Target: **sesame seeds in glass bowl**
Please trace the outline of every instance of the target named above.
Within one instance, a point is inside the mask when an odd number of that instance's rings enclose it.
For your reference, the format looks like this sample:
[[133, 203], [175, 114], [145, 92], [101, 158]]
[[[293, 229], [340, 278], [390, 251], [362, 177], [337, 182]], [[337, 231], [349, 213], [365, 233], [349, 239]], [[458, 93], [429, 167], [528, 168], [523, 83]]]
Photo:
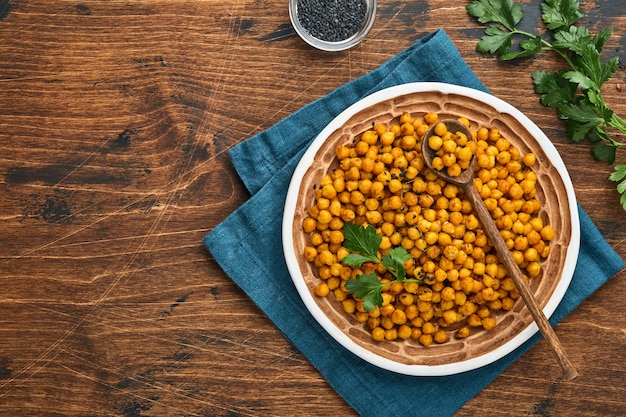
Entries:
[[326, 51], [342, 51], [350, 48], [362, 41], [369, 32], [374, 23], [376, 12], [376, 0], [289, 0], [290, 19], [295, 30], [304, 41], [315, 48]]

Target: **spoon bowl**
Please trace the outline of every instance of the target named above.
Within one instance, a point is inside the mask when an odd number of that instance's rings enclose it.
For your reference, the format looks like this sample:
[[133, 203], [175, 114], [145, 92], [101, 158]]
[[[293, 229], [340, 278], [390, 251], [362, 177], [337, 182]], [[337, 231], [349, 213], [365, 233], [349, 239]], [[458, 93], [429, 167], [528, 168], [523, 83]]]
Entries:
[[[435, 153], [428, 145], [429, 138], [435, 134], [435, 129], [436, 125], [433, 125], [423, 137], [422, 146], [422, 153], [426, 164], [442, 178], [450, 182], [460, 186], [473, 181], [474, 173], [475, 155], [472, 155], [469, 167], [461, 171], [461, 174], [457, 176], [449, 175], [446, 171], [433, 169], [433, 160]], [[462, 123], [456, 120], [446, 120], [442, 121], [446, 126], [448, 131], [454, 134], [459, 133], [463, 134], [470, 140], [474, 140], [473, 136], [467, 127]]]
[[[559, 340], [534, 296], [519, 267], [513, 258], [481, 196], [474, 185], [474, 167], [476, 156], [472, 155], [469, 166], [461, 171], [460, 175], [456, 176], [449, 175], [446, 171], [434, 168], [433, 163], [435, 152], [429, 145], [429, 138], [435, 134], [436, 123], [424, 135], [421, 148], [425, 164], [440, 177], [459, 186], [464, 192], [471, 204], [487, 235], [493, 244], [499, 257], [516, 285], [523, 300], [540, 330], [556, 357], [564, 373], [565, 378], [570, 380], [576, 378], [577, 372], [561, 345]], [[440, 122], [445, 124], [449, 132], [465, 134], [469, 140], [475, 140], [473, 135], [465, 125], [455, 120], [444, 120]]]

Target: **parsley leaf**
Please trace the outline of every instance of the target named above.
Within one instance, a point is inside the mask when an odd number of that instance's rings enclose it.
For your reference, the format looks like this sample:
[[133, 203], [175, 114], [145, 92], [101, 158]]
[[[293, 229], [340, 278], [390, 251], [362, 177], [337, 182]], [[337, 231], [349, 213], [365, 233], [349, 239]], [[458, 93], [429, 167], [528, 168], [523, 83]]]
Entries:
[[541, 71], [533, 71], [532, 76], [535, 92], [542, 95], [540, 99], [541, 104], [548, 107], [556, 107], [559, 105], [570, 102], [574, 99], [576, 92], [576, 87], [563, 77], [564, 72], [566, 71], [552, 72]]
[[344, 225], [344, 231], [345, 241], [344, 245], [349, 251], [361, 253], [370, 257], [376, 257], [377, 252], [382, 239], [376, 232], [375, 228], [369, 225], [363, 228], [358, 226], [356, 223], [349, 222]]
[[550, 30], [557, 30], [564, 27], [566, 28], [572, 25], [584, 16], [579, 9], [579, 2], [576, 0], [546, 0], [541, 4], [542, 14], [542, 19]]
[[[602, 142], [598, 144], [592, 148], [592, 153], [596, 159], [601, 161], [605, 161], [610, 164], [614, 163], [616, 159], [616, 148], [608, 145]], [[619, 192], [619, 186], [618, 189]]]
[[[553, 47], [568, 49], [578, 54], [582, 54], [585, 48], [591, 41], [591, 36], [585, 27], [570, 26], [568, 31], [561, 31], [554, 34], [554, 38]], [[595, 48], [595, 45], [591, 46]]]
[[514, 59], [533, 55], [541, 51], [542, 47], [542, 41], [541, 37], [537, 36], [526, 40], [520, 41], [519, 44], [520, 49], [515, 51], [509, 51], [501, 54], [500, 59], [503, 60], [510, 60]]
[[[422, 282], [422, 280], [406, 279], [406, 272], [404, 264], [413, 258], [402, 246], [393, 248], [387, 253], [382, 255], [380, 259], [377, 254], [382, 238], [376, 233], [376, 229], [370, 225], [364, 226], [359, 226], [355, 223], [349, 222], [344, 224], [344, 246], [349, 250], [356, 253], [351, 253], [342, 259], [343, 264], [359, 267], [366, 262], [375, 262], [383, 265], [390, 274], [399, 282]], [[381, 291], [388, 282], [381, 283], [379, 277], [373, 272], [359, 275], [347, 281], [344, 287], [357, 298], [363, 300], [363, 307], [367, 312], [381, 305], [383, 301]]]
[[497, 53], [495, 52], [505, 53], [509, 52], [512, 44], [511, 40], [512, 34], [503, 30], [497, 26], [489, 26], [485, 31], [486, 35], [479, 42], [476, 49], [480, 52]]
[[520, 4], [514, 3], [510, 0], [477, 0], [466, 6], [469, 14], [477, 18], [482, 23], [496, 22], [501, 24], [506, 27], [509, 31], [513, 31], [515, 27], [521, 20], [523, 16], [523, 11]]
[[617, 186], [617, 190], [620, 195], [621, 193], [620, 203], [625, 211], [626, 209], [626, 164], [619, 164], [614, 167], [614, 171], [609, 177], [610, 180], [617, 182], [621, 181]]
[[404, 263], [411, 259], [411, 255], [402, 247], [398, 247], [391, 249], [389, 254], [384, 254], [382, 258], [382, 264], [394, 275], [396, 279], [400, 281], [404, 280], [406, 274], [404, 266]]
[[381, 306], [383, 302], [381, 291], [381, 284], [375, 273], [368, 273], [359, 276], [358, 279], [352, 279], [346, 282], [345, 286], [347, 290], [353, 294], [355, 298], [362, 299], [363, 301], [363, 306], [364, 310], [369, 311], [373, 310], [377, 306]]

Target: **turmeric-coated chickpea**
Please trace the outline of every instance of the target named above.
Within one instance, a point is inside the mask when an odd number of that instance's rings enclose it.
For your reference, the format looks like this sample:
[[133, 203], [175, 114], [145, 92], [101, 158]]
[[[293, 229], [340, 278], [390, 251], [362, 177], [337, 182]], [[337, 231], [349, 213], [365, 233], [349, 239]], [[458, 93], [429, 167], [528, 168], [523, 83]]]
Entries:
[[446, 124], [442, 122], [438, 122], [435, 126], [434, 129], [434, 133], [439, 136], [443, 136], [444, 135], [448, 132]]
[[441, 137], [436, 135], [431, 135], [428, 140], [428, 147], [434, 151], [437, 151], [441, 149], [443, 145], [443, 141]]
[[496, 321], [494, 317], [489, 316], [482, 319], [482, 325], [485, 330], [490, 330], [494, 328], [496, 324]]
[[329, 266], [333, 264], [334, 262], [334, 255], [328, 250], [323, 250], [322, 252], [318, 254], [318, 257], [323, 265], [327, 265]]
[[434, 324], [430, 322], [425, 322], [422, 326], [422, 333], [425, 334], [431, 335], [435, 333], [437, 329], [436, 328]]
[[456, 142], [452, 139], [448, 139], [444, 141], [443, 141], [441, 149], [442, 149], [444, 153], [447, 153], [452, 154], [456, 151], [457, 147], [457, 146]]
[[350, 293], [341, 288], [338, 288], [333, 291], [333, 294], [336, 300], [340, 302], [349, 297]]
[[438, 122], [438, 114], [434, 112], [429, 112], [425, 115], [424, 116], [424, 120], [427, 124], [432, 125]]
[[397, 336], [401, 339], [406, 339], [410, 338], [412, 334], [412, 330], [411, 326], [404, 324], [398, 328], [397, 332]]
[[381, 327], [376, 327], [371, 331], [372, 339], [376, 341], [381, 341], [385, 340], [385, 329], [384, 329]]
[[539, 275], [541, 271], [541, 267], [539, 263], [540, 262], [534, 261], [533, 262], [529, 262], [527, 266], [526, 265], [526, 270], [529, 276], [534, 278], [535, 277]]
[[405, 150], [405, 151], [409, 151], [415, 149], [417, 145], [417, 140], [415, 136], [410, 135], [406, 135], [402, 137], [400, 144], [401, 148]]
[[546, 225], [541, 229], [540, 234], [542, 238], [543, 239], [549, 241], [553, 239], [554, 239], [555, 235], [554, 229], [550, 225]]
[[418, 339], [421, 344], [426, 347], [430, 346], [432, 344], [433, 340], [433, 336], [430, 334], [424, 334], [422, 333], [419, 337]]
[[446, 324], [452, 324], [457, 322], [457, 312], [451, 309], [450, 309], [443, 311], [442, 317]]
[[305, 246], [304, 251], [304, 256], [306, 260], [310, 262], [314, 261], [317, 256], [317, 250], [315, 247], [311, 246]]
[[477, 327], [482, 325], [482, 319], [476, 314], [472, 314], [468, 316], [467, 321], [468, 325], [472, 326], [473, 327]]
[[388, 127], [389, 126], [385, 123], [376, 123], [373, 128], [374, 131], [379, 135], [380, 135], [389, 130]]
[[367, 323], [369, 316], [367, 312], [357, 311], [354, 314], [356, 320], [360, 323]]
[[375, 145], [378, 141], [378, 133], [374, 130], [366, 130], [361, 136], [361, 141], [362, 141], [369, 145]]
[[381, 135], [379, 139], [381, 145], [386, 146], [392, 145], [395, 140], [396, 136], [394, 132], [390, 131], [387, 131]]
[[316, 295], [320, 296], [321, 297], [325, 297], [329, 294], [330, 290], [328, 286], [324, 281], [316, 286], [315, 291]]
[[522, 161], [526, 167], [531, 167], [535, 164], [536, 160], [536, 154], [532, 153], [528, 153], [523, 156]]
[[407, 322], [407, 318], [405, 312], [401, 310], [397, 309], [395, 309], [391, 315], [391, 319], [394, 324], [399, 325], [405, 324]]
[[540, 260], [539, 259], [539, 253], [536, 248], [532, 247], [528, 247], [524, 252], [524, 258], [525, 260], [531, 262]]
[[391, 316], [384, 316], [384, 315], [380, 317], [380, 325], [382, 328], [386, 330], [394, 328], [395, 326], [393, 322], [390, 317]]
[[357, 142], [354, 148], [357, 155], [362, 156], [366, 154], [367, 154], [368, 150], [369, 150], [370, 144], [365, 141], [361, 140], [362, 141]]
[[459, 339], [463, 339], [469, 337], [470, 333], [470, 328], [467, 326], [465, 326], [457, 330], [456, 334], [455, 332], [455, 337]]
[[378, 211], [374, 210], [372, 211], [367, 211], [365, 215], [365, 216], [367, 220], [370, 225], [377, 225], [381, 223], [382, 221], [382, 214]]
[[407, 123], [412, 123], [413, 119], [413, 118], [410, 113], [405, 111], [400, 116], [399, 121], [400, 125], [403, 125]]
[[482, 319], [489, 316], [490, 313], [488, 308], [486, 306], [482, 305], [478, 307], [477, 312], [476, 314]]
[[512, 298], [508, 297], [506, 297], [501, 300], [503, 310], [507, 311], [511, 310], [514, 306], [515, 302]]
[[303, 231], [306, 233], [310, 233], [316, 230], [317, 222], [316, 220], [310, 217], [306, 217], [303, 221], [302, 228], [303, 226]]
[[447, 168], [447, 172], [449, 176], [453, 177], [457, 177], [462, 173], [462, 169], [463, 169], [459, 163], [455, 163], [453, 164]]
[[434, 334], [433, 339], [435, 342], [440, 344], [445, 343], [449, 340], [449, 336], [448, 335], [443, 329], [440, 329]]
[[347, 298], [341, 302], [343, 310], [348, 314], [354, 314], [356, 310], [356, 302], [357, 301], [352, 298]]
[[333, 217], [331, 213], [326, 209], [322, 210], [321, 209], [317, 217], [317, 222], [320, 224], [327, 224], [331, 221]]
[[[328, 286], [330, 291], [334, 291], [339, 288], [340, 288], [341, 282], [341, 281], [338, 277], [334, 276], [330, 276], [326, 281], [326, 283]], [[325, 268], [329, 271], [332, 269], [327, 267]]]

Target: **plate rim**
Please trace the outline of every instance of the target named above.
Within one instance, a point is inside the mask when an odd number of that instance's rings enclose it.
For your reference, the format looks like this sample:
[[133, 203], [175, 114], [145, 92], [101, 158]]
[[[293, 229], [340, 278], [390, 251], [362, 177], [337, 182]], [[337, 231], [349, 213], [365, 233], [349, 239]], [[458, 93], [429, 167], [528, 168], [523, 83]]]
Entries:
[[410, 364], [403, 364], [381, 356], [357, 344], [333, 323], [319, 307], [312, 295], [296, 262], [289, 262], [289, 256], [297, 258], [293, 245], [288, 245], [292, 240], [293, 218], [301, 181], [317, 152], [327, 138], [359, 111], [381, 102], [410, 94], [432, 91], [445, 94], [456, 94], [486, 103], [502, 113], [508, 113], [520, 122], [540, 145], [561, 177], [566, 191], [572, 223], [571, 237], [566, 252], [563, 270], [560, 281], [543, 309], [547, 318], [551, 317], [568, 289], [574, 272], [580, 246], [580, 225], [575, 194], [571, 178], [563, 161], [555, 146], [538, 126], [513, 105], [491, 94], [471, 88], [452, 84], [436, 82], [412, 82], [385, 88], [370, 94], [344, 109], [325, 126], [307, 148], [292, 174], [286, 196], [282, 222], [282, 235], [283, 255], [292, 280], [301, 299], [308, 311], [334, 340], [357, 356], [371, 364], [396, 373], [414, 376], [445, 376], [473, 370], [497, 361], [515, 350], [540, 330], [534, 321], [518, 333], [515, 337], [495, 349], [480, 355], [462, 361], [436, 365]]

